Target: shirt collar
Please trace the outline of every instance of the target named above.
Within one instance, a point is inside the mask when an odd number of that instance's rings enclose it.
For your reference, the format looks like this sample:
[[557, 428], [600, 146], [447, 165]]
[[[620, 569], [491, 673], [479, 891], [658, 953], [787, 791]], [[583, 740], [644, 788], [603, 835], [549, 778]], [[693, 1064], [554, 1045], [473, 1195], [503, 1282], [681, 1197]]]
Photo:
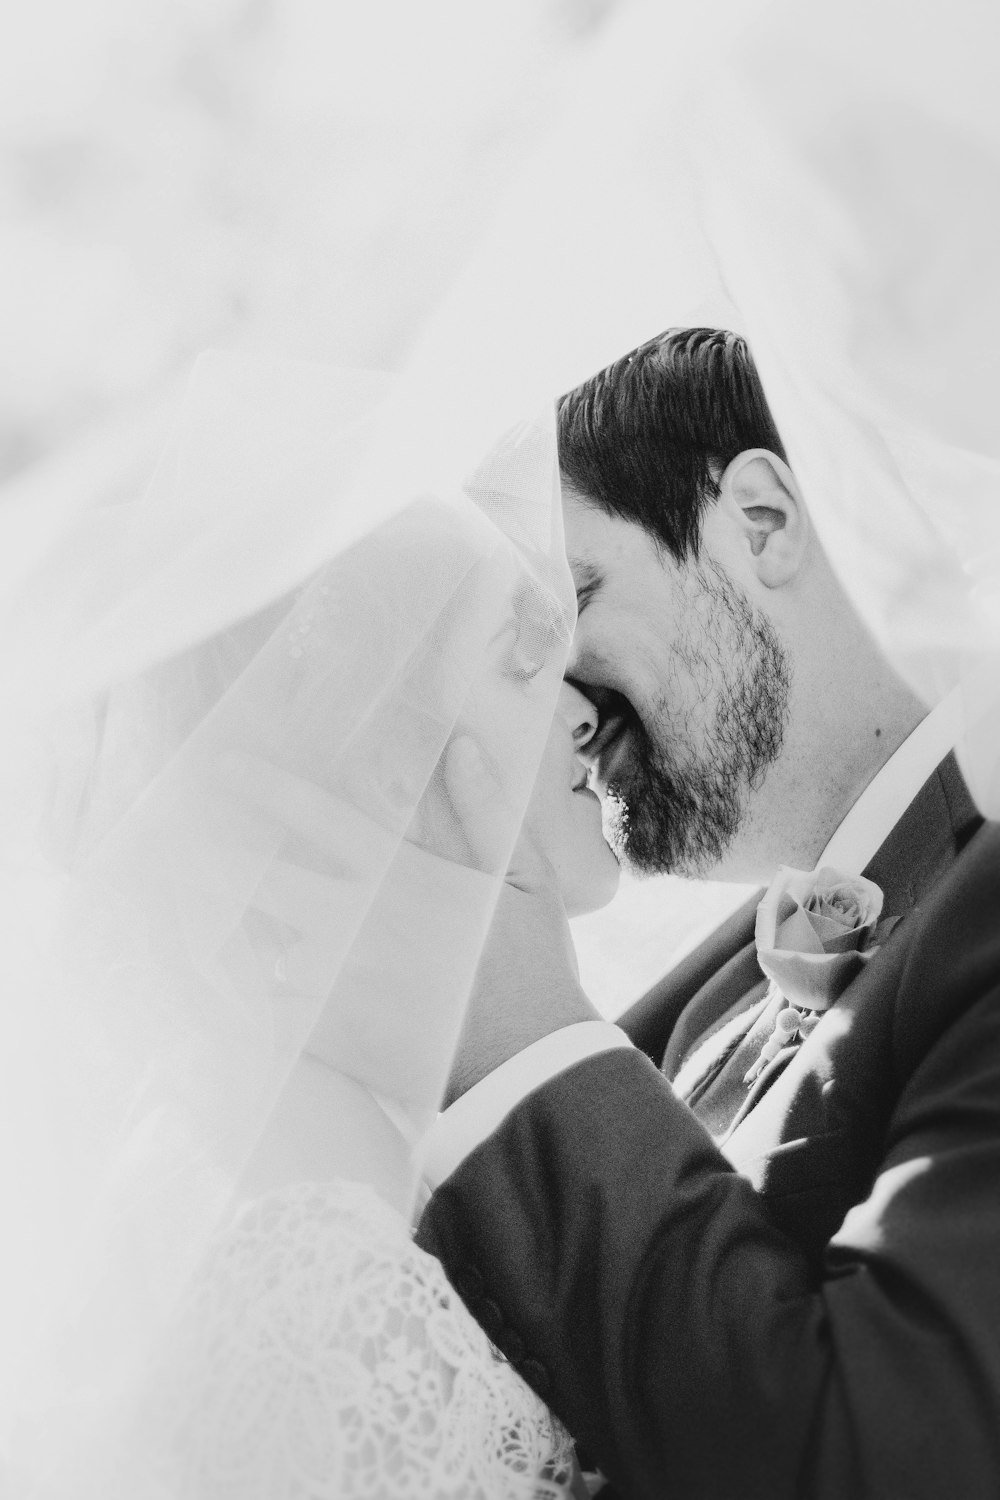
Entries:
[[817, 867], [830, 866], [849, 874], [860, 874], [880, 847], [936, 767], [955, 746], [963, 733], [962, 695], [960, 689], [955, 689], [931, 710], [897, 749], [864, 790], [835, 832], [817, 862]]

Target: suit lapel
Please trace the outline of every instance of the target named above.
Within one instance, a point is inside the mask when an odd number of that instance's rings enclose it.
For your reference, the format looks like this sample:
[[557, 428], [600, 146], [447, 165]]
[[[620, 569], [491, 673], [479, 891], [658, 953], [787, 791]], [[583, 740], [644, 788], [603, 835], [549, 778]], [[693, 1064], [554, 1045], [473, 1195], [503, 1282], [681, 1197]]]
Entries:
[[863, 873], [881, 887], [884, 894], [883, 919], [907, 916], [947, 870], [973, 833], [982, 825], [983, 819], [972, 800], [953, 754], [949, 754], [923, 786]]
[[[762, 889], [749, 898], [700, 944], [621, 1016], [618, 1022], [634, 1043], [660, 1066], [675, 1027], [683, 1021], [684, 1035], [691, 1043], [704, 1027], [714, 1024], [729, 1006], [742, 997], [762, 976], [757, 964], [753, 938], [757, 905], [763, 894]], [[699, 1004], [699, 1022], [689, 1022], [685, 1011], [696, 996]], [[712, 999], [702, 999], [706, 991]]]
[[[745, 1038], [718, 1070], [711, 1087], [688, 1102], [736, 1162], [759, 1153], [786, 1117], [785, 1096], [805, 1088], [809, 1098], [821, 1097], [810, 1085], [826, 1078], [833, 1050], [842, 1054], [842, 1039], [858, 1006], [879, 1009], [887, 995], [884, 961], [889, 953], [879, 953], [829, 1011], [804, 1045], [784, 1048], [749, 1089], [743, 1082], [751, 1051], [755, 1055], [773, 1020], [773, 1012], [784, 1002], [778, 997], [755, 1023], [755, 996], [749, 995]], [[983, 820], [971, 800], [953, 755], [949, 755], [925, 784], [863, 873], [883, 888], [883, 923], [887, 933], [883, 946], [887, 950], [899, 925], [913, 912], [947, 870]], [[865, 1035], [876, 1018], [867, 1017]], [[874, 1042], [870, 1036], [864, 1044], [870, 1050]]]
[[[691, 958], [685, 979], [672, 990], [668, 978], [642, 999], [630, 1016], [662, 994], [669, 1002], [658, 1034], [647, 1018], [644, 1035], [653, 1042], [663, 1038], [662, 1067], [681, 1095], [716, 1138], [722, 1141], [751, 1117], [799, 1050], [792, 1045], [779, 1054], [749, 1088], [743, 1078], [770, 1032], [776, 1012], [784, 1003], [779, 996], [769, 995], [757, 962], [753, 934], [758, 892]], [[931, 775], [864, 872], [883, 889], [883, 919], [889, 932], [908, 915], [943, 874], [982, 820], [970, 797], [952, 754]], [[691, 978], [704, 974], [713, 960], [716, 968], [698, 989], [689, 987]], [[817, 1048], [808, 1048], [806, 1056], [818, 1056]]]

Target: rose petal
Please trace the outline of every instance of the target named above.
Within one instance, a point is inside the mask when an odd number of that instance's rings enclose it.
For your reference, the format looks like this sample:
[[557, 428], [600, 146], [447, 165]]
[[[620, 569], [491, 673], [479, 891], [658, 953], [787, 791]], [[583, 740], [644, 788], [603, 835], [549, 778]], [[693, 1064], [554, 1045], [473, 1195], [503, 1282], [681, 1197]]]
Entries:
[[842, 928], [814, 913], [808, 913], [808, 919], [825, 952], [838, 952], [854, 950], [865, 946], [867, 935], [875, 928], [873, 923], [863, 923], [853, 928]]
[[[758, 906], [755, 933], [758, 948], [764, 951], [787, 946], [777, 935], [797, 907], [803, 910], [822, 947], [828, 952], [847, 951], [861, 947], [870, 935], [867, 930], [876, 922], [881, 911], [883, 899], [880, 887], [865, 878], [846, 875], [827, 865], [818, 871], [807, 872], [788, 867], [780, 867]], [[787, 945], [807, 951], [816, 951], [816, 944], [804, 940]], [[851, 926], [845, 913], [857, 910], [858, 920]], [[834, 927], [848, 936], [846, 943], [836, 936]]]
[[865, 948], [873, 928], [869, 923], [851, 932], [844, 932], [837, 937], [824, 941], [824, 951], [828, 953], [839, 953], [853, 951], [859, 951]]
[[832, 867], [826, 866], [814, 873], [812, 889], [820, 899], [828, 899], [834, 892], [848, 893], [851, 899], [857, 903], [860, 920], [866, 924], [877, 920], [883, 905], [883, 892], [877, 884], [862, 876], [847, 876]]
[[848, 922], [844, 920], [813, 909], [807, 909], [807, 916], [816, 935], [824, 945], [828, 939], [840, 938], [844, 933], [855, 930], [857, 924]]
[[854, 928], [864, 924], [863, 904], [847, 893], [838, 892], [831, 895], [817, 896], [809, 908], [816, 916], [835, 923], [843, 928]]
[[866, 953], [819, 954], [770, 950], [758, 953], [758, 959], [763, 970], [792, 1004], [813, 1010], [823, 1010], [829, 1007], [852, 981], [876, 950], [870, 950]]
[[783, 893], [772, 884], [766, 891], [757, 908], [755, 923], [755, 938], [758, 945], [773, 946], [778, 920], [778, 912]]
[[814, 930], [812, 917], [798, 905], [792, 912], [779, 926], [772, 946], [774, 950], [788, 950], [807, 953], [822, 954], [824, 950], [822, 941]]
[[779, 867], [758, 906], [756, 918], [755, 935], [758, 946], [769, 948], [774, 946], [777, 928], [796, 906], [801, 905], [813, 888], [815, 878], [812, 872], [805, 872], [789, 867]]

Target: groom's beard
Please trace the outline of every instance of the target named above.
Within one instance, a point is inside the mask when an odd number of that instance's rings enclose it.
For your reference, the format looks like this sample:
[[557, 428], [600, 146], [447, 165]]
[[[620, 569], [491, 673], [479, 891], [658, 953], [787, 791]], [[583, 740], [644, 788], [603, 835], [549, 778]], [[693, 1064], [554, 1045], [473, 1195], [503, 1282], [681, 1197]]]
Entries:
[[644, 725], [634, 713], [628, 731], [628, 754], [609, 783], [605, 823], [610, 842], [622, 861], [638, 872], [705, 877], [720, 863], [745, 818], [750, 793], [758, 788], [782, 748], [790, 687], [788, 657], [771, 623], [715, 565], [698, 569], [703, 604], [691, 629], [673, 648], [674, 675], [683, 673], [697, 688], [712, 683], [709, 711], [698, 744], [685, 735], [686, 721], [666, 694]]

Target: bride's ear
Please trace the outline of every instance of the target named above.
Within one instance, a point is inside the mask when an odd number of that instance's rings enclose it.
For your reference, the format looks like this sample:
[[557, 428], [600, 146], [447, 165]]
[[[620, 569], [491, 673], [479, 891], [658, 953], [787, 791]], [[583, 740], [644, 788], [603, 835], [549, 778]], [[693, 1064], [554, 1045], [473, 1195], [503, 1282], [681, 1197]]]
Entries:
[[788, 465], [774, 453], [764, 449], [750, 449], [740, 453], [725, 469], [719, 483], [719, 501], [742, 533], [748, 553], [749, 566], [766, 588], [777, 588], [791, 581], [798, 573], [804, 561], [810, 529], [810, 524], [798, 486]]

